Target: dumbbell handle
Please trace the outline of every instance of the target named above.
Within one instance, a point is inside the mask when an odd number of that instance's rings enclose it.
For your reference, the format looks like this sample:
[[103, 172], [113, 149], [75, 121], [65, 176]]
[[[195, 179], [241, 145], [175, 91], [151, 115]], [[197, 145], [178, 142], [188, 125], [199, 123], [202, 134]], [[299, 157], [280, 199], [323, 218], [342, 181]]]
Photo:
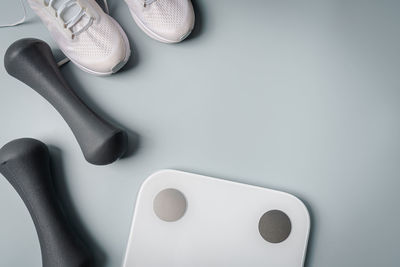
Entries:
[[43, 41], [31, 38], [18, 40], [9, 47], [5, 55], [4, 61], [5, 67], [8, 73], [31, 87], [41, 95], [56, 108], [70, 127], [76, 138], [86, 159], [92, 164], [103, 165], [111, 163], [123, 155], [126, 149], [127, 136], [125, 132], [103, 119], [93, 111], [78, 97], [65, 80], [62, 75], [52, 54], [50, 47]]
[[39, 238], [42, 256], [43, 267], [88, 267], [93, 265], [92, 257], [82, 242], [69, 226], [60, 208], [58, 200], [55, 194], [50, 170], [48, 149], [45, 144], [37, 140], [24, 138], [15, 140], [5, 145], [0, 151], [0, 171], [15, 189], [23, 200], [31, 215]]

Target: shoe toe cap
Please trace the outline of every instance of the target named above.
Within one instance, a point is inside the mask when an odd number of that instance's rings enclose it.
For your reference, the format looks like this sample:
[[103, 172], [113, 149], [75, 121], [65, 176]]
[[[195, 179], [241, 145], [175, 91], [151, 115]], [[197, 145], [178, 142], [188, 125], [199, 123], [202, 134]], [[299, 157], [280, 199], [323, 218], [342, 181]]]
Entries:
[[79, 67], [85, 71], [97, 75], [109, 75], [119, 70], [127, 61], [131, 52], [128, 40], [123, 31], [118, 29], [119, 26], [111, 21], [107, 26], [108, 30], [104, 30], [104, 24], [92, 27], [86, 32], [78, 36], [73, 45], [69, 46], [66, 50], [66, 55]]
[[190, 33], [194, 27], [195, 17], [193, 6], [189, 0], [160, 0], [149, 6], [149, 10], [137, 16], [143, 25], [147, 34], [160, 41], [168, 43], [175, 43], [184, 40]]
[[130, 55], [130, 51], [129, 47], [122, 43], [114, 47], [111, 53], [107, 56], [100, 58], [93, 62], [91, 62], [91, 69], [92, 69], [101, 74], [111, 74], [116, 72], [122, 68], [124, 66], [128, 59]]

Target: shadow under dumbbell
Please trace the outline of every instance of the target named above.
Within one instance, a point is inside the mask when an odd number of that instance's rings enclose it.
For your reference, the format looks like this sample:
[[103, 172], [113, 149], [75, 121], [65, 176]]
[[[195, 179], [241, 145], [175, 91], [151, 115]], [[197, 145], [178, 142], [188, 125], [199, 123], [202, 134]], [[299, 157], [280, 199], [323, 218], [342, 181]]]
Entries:
[[[74, 75], [71, 71], [70, 66], [66, 67], [62, 67], [61, 70], [62, 74], [81, 99], [92, 109], [103, 118], [126, 132], [128, 136], [128, 146], [125, 153], [120, 159], [124, 159], [134, 155], [140, 147], [140, 135], [136, 132], [125, 127], [120, 123], [113, 118], [112, 118], [97, 105], [93, 99], [93, 98], [88, 95], [86, 91], [82, 85]], [[72, 64], [71, 62], [67, 64]]]
[[80, 219], [79, 220], [80, 216], [78, 215], [73, 203], [72, 198], [68, 190], [66, 190], [68, 187], [66, 181], [67, 179], [63, 168], [62, 151], [58, 148], [54, 146], [48, 145], [49, 150], [50, 154], [50, 161], [51, 171], [53, 179], [54, 188], [59, 200], [61, 208], [71, 227], [78, 235], [82, 240], [88, 248], [92, 254], [94, 259], [94, 267], [101, 267], [106, 266], [107, 260], [106, 255], [100, 245], [95, 242], [93, 238]]

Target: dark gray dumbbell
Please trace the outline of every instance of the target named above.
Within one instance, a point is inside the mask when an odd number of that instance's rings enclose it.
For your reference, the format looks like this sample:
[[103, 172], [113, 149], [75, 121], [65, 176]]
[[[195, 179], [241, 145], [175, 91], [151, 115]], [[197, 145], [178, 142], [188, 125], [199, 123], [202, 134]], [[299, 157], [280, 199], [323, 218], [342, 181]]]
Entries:
[[56, 63], [50, 48], [45, 42], [37, 39], [21, 39], [12, 44], [8, 49], [5, 55], [4, 62], [7, 72], [12, 76], [23, 82], [35, 90], [56, 108], [70, 127], [76, 138], [87, 161], [96, 165], [105, 165], [113, 162], [123, 155], [127, 146], [127, 136], [125, 132], [108, 122], [93, 111], [80, 99], [64, 79]]
[[23, 200], [30, 213], [36, 228], [40, 243], [42, 257], [43, 267], [89, 267], [93, 266], [93, 259], [87, 248], [75, 233], [71, 229], [66, 221], [60, 207], [54, 190], [52, 178], [50, 173], [49, 156], [49, 151], [45, 144], [34, 139], [23, 138], [15, 140], [5, 145], [0, 151], [0, 171], [15, 189]]

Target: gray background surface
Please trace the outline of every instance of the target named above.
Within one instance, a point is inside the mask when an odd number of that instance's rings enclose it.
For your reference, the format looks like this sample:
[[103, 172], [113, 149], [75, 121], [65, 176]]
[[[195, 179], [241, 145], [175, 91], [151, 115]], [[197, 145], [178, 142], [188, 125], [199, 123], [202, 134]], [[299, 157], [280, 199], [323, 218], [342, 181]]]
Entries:
[[[400, 266], [400, 193], [400, 74], [400, 1], [356, 0], [282, 1], [196, 0], [197, 22], [195, 32], [189, 40], [177, 45], [167, 45], [151, 40], [135, 26], [124, 1], [110, 1], [112, 14], [122, 25], [131, 41], [135, 56], [121, 73], [104, 78], [88, 75], [70, 64], [62, 68], [63, 73], [83, 98], [88, 100], [91, 106], [130, 131], [132, 139], [139, 135], [139, 145], [136, 151], [132, 148], [129, 156], [109, 166], [97, 167], [86, 163], [70, 130], [54, 109], [31, 89], [6, 74], [2, 63], [0, 67], [0, 145], [19, 137], [34, 137], [50, 145], [58, 190], [69, 214], [79, 216], [75, 223], [96, 252], [100, 267], [121, 266], [126, 245], [137, 192], [144, 179], [154, 171], [166, 168], [174, 168], [286, 191], [297, 195], [308, 204], [312, 217], [312, 231], [308, 255], [307, 266], [327, 267], [348, 266]], [[27, 211], [19, 197], [4, 178], [0, 182], [0, 267], [41, 266], [40, 248], [33, 224]], [[0, 52], [2, 58], [5, 50], [15, 39], [35, 36], [51, 43], [47, 30], [29, 9], [28, 22], [16, 28], [1, 29]], [[21, 12], [16, 0], [8, 0], [1, 3], [1, 23], [15, 19]]]

